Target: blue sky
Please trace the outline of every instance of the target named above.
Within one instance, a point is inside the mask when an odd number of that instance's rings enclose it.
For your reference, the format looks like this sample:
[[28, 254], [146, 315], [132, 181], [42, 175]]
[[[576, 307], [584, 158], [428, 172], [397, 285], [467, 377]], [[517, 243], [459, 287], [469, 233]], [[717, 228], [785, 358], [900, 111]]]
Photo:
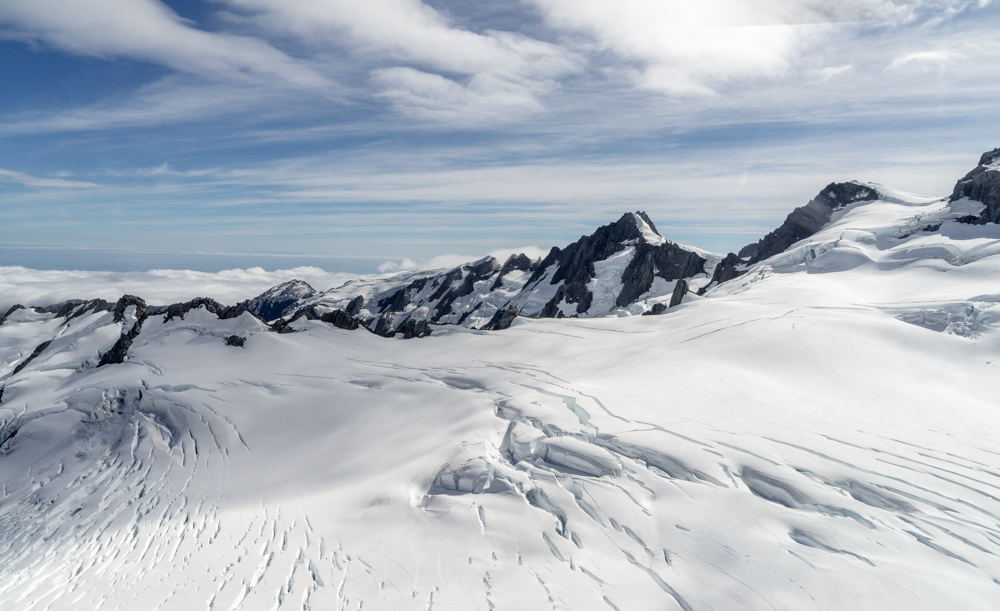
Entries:
[[447, 263], [492, 252], [565, 244], [630, 210], [645, 209], [668, 238], [718, 252], [732, 251], [764, 234], [831, 181], [870, 180], [921, 194], [946, 194], [983, 151], [1000, 146], [1000, 10], [995, 3], [952, 0], [708, 0], [696, 3], [667, 0], [536, 0], [477, 2], [398, 0], [186, 0], [0, 0], [0, 264], [55, 269], [282, 268], [306, 265], [364, 273], [388, 262]]

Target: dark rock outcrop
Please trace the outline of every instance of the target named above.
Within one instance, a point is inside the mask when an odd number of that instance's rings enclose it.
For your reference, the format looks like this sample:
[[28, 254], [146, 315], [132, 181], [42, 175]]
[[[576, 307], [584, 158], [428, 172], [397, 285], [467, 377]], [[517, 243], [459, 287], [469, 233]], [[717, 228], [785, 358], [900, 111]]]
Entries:
[[19, 310], [26, 309], [21, 304], [15, 304], [9, 308], [7, 312], [0, 318], [0, 326], [4, 323], [10, 315]]
[[46, 349], [53, 342], [51, 340], [40, 343], [34, 350], [29, 357], [20, 363], [13, 371], [12, 376], [17, 374], [21, 371]]
[[359, 295], [352, 299], [349, 303], [346, 308], [346, 313], [352, 317], [357, 315], [360, 311], [364, 305], [365, 301], [364, 296]]
[[651, 310], [643, 313], [642, 316], [656, 315], [660, 315], [664, 313], [667, 309], [667, 305], [662, 303], [654, 303]]
[[347, 330], [354, 330], [360, 327], [362, 322], [342, 310], [334, 310], [321, 314], [317, 312], [315, 306], [309, 306], [298, 311], [291, 317], [287, 319], [280, 319], [271, 325], [271, 330], [280, 333], [291, 333], [295, 331], [289, 324], [303, 318], [310, 320], [317, 320], [331, 324], [336, 327]]
[[408, 319], [396, 330], [396, 334], [403, 333], [403, 339], [411, 339], [417, 337], [424, 337], [429, 336], [432, 332], [430, 326], [430, 322], [426, 320], [418, 321], [412, 319]]
[[709, 288], [728, 281], [743, 274], [745, 270], [737, 269], [742, 265], [751, 265], [783, 252], [797, 242], [813, 235], [829, 222], [834, 212], [852, 203], [862, 201], [878, 199], [880, 194], [874, 189], [858, 182], [830, 183], [818, 195], [805, 205], [795, 209], [786, 218], [782, 225], [757, 242], [745, 246], [737, 253], [730, 253], [717, 265], [711, 281], [698, 292], [703, 295]]
[[[163, 322], [167, 322], [178, 316], [182, 321], [184, 316], [192, 310], [203, 307], [208, 311], [214, 314], [221, 320], [236, 318], [245, 312], [250, 312], [244, 304], [240, 304], [233, 306], [225, 306], [210, 298], [200, 297], [191, 300], [187, 302], [174, 304], [168, 306], [161, 312], [165, 314]], [[154, 313], [162, 313], [158, 311]]]
[[67, 317], [66, 324], [75, 319], [89, 312], [112, 311], [114, 307], [103, 299], [95, 299], [87, 302], [81, 307]]
[[[461, 284], [453, 287], [444, 294], [437, 306], [432, 320], [436, 321], [452, 313], [452, 306], [455, 301], [472, 293], [476, 283], [488, 279], [502, 267], [494, 257], [486, 257], [468, 266], [464, 265], [457, 268], [447, 275], [451, 280], [449, 286], [459, 278], [464, 278]], [[439, 294], [440, 290], [434, 294]]]
[[562, 250], [556, 247], [539, 263], [528, 284], [537, 282], [551, 265], [558, 266], [550, 280], [551, 284], [564, 283], [540, 313], [540, 317], [557, 317], [566, 312], [558, 305], [564, 301], [576, 305], [576, 313], [580, 314], [590, 310], [594, 297], [587, 286], [596, 275], [595, 262], [602, 261], [634, 244], [635, 253], [622, 275], [623, 287], [616, 299], [616, 306], [623, 307], [629, 305], [650, 290], [655, 276], [671, 281], [703, 273], [706, 260], [697, 254], [669, 241], [656, 245], [645, 240], [635, 217], [640, 217], [655, 234], [655, 226], [646, 214], [641, 212], [626, 213], [616, 222], [599, 228], [594, 234], [582, 237]]
[[123, 322], [125, 318], [125, 312], [128, 307], [135, 306], [135, 316], [137, 320], [128, 331], [123, 332], [113, 347], [102, 355], [98, 366], [123, 363], [129, 348], [140, 332], [143, 323], [151, 313], [147, 308], [144, 299], [131, 295], [125, 295], [119, 299], [114, 308], [114, 322]]
[[1000, 148], [982, 154], [978, 167], [971, 171], [957, 183], [950, 198], [951, 202], [967, 197], [972, 200], [984, 203], [985, 207], [978, 216], [966, 217], [958, 221], [973, 224], [1000, 223]]
[[834, 211], [854, 202], [878, 199], [878, 192], [868, 186], [855, 182], [847, 183], [831, 183], [807, 204], [792, 211], [781, 226], [768, 234], [757, 243], [748, 245], [739, 251], [738, 256], [751, 264], [764, 260], [785, 251], [793, 244], [814, 234], [830, 220]]
[[393, 325], [393, 316], [392, 312], [387, 312], [376, 320], [374, 325], [371, 329], [375, 334], [390, 338], [395, 332]]
[[404, 287], [389, 296], [379, 300], [377, 306], [380, 313], [390, 313], [403, 311], [407, 305], [411, 304], [411, 295], [409, 287]]
[[534, 267], [541, 261], [533, 261], [523, 253], [515, 255], [511, 255], [501, 268], [493, 285], [490, 290], [495, 290], [502, 287], [502, 278], [513, 271], [534, 271]]
[[710, 283], [704, 286], [699, 290], [698, 294], [702, 295], [711, 287], [726, 282], [743, 274], [743, 270], [738, 269], [738, 266], [747, 263], [736, 254], [730, 253], [718, 263], [714, 271]]
[[586, 286], [596, 274], [594, 263], [605, 259], [626, 248], [624, 242], [639, 239], [642, 235], [631, 213], [626, 213], [616, 222], [599, 228], [591, 236], [584, 236], [562, 249], [554, 246], [541, 262], [529, 280], [528, 285], [536, 282], [541, 279], [547, 269], [553, 265], [558, 265], [550, 280], [550, 284], [564, 283], [542, 311], [541, 317], [554, 317], [562, 311], [557, 305], [564, 300], [568, 303], [577, 304], [577, 313], [586, 312], [590, 307], [593, 296]]
[[353, 317], [347, 312], [340, 310], [335, 310], [322, 314], [319, 318], [320, 321], [331, 324], [336, 327], [347, 330], [353, 330], [359, 328], [360, 323], [357, 319]]
[[706, 259], [669, 241], [664, 244], [654, 246], [645, 242], [638, 242], [635, 254], [623, 273], [623, 287], [616, 301], [616, 305], [624, 307], [634, 302], [651, 288], [654, 277], [658, 276], [668, 281], [679, 280], [703, 273]]
[[688, 283], [683, 279], [678, 280], [672, 293], [668, 307], [672, 308], [680, 304], [688, 291]]
[[307, 283], [300, 280], [294, 279], [269, 289], [260, 295], [252, 299], [244, 301], [242, 305], [249, 311], [264, 321], [270, 321], [291, 314], [298, 304], [305, 299], [315, 296], [317, 292]]
[[229, 346], [240, 347], [244, 347], [246, 340], [246, 338], [236, 335], [232, 335], [227, 338], [225, 343]]
[[63, 302], [43, 307], [36, 307], [32, 308], [37, 312], [42, 313], [53, 313], [55, 314], [54, 318], [61, 318], [69, 316], [76, 307], [86, 303], [84, 300], [73, 299]]
[[484, 329], [491, 330], [501, 330], [508, 329], [512, 324], [514, 319], [519, 316], [519, 312], [515, 307], [511, 307], [504, 310], [498, 310], [491, 319], [484, 327]]

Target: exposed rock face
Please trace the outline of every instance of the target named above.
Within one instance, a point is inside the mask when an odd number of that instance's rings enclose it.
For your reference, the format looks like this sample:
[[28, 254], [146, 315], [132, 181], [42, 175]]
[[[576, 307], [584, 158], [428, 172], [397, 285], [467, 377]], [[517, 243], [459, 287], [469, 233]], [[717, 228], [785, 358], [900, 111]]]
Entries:
[[141, 326], [151, 313], [147, 308], [144, 299], [131, 295], [125, 295], [118, 300], [113, 311], [115, 322], [125, 322], [127, 309], [131, 306], [135, 307], [134, 317], [136, 319], [129, 328], [125, 329], [113, 347], [107, 352], [103, 354], [98, 366], [122, 363], [126, 357], [128, 349], [141, 330]]
[[7, 312], [0, 318], [0, 326], [4, 323], [10, 315], [19, 310], [26, 309], [21, 304], [15, 304], [9, 308]]
[[310, 320], [317, 320], [331, 324], [336, 327], [348, 330], [358, 329], [362, 322], [355, 318], [343, 310], [335, 310], [321, 314], [317, 312], [315, 306], [308, 306], [295, 313], [295, 315], [287, 319], [280, 319], [271, 325], [271, 330], [280, 333], [291, 333], [295, 331], [289, 324], [303, 318]]
[[412, 319], [408, 319], [397, 329], [396, 333], [403, 333], [403, 339], [411, 339], [417, 337], [425, 337], [431, 334], [430, 322], [426, 320], [419, 321], [419, 322]]
[[34, 350], [30, 356], [19, 364], [13, 371], [12, 375], [16, 375], [26, 367], [33, 360], [47, 348], [51, 344], [52, 340], [51, 340], [40, 343]]
[[290, 320], [289, 314], [312, 306], [343, 311], [373, 332], [383, 335], [402, 330], [407, 321], [428, 321], [434, 324], [458, 324], [474, 328], [496, 328], [506, 313], [529, 317], [602, 316], [651, 296], [658, 278], [670, 282], [706, 273], [707, 260], [701, 252], [666, 240], [644, 212], [630, 213], [563, 248], [554, 248], [542, 259], [535, 260], [522, 253], [510, 256], [502, 265], [492, 256], [445, 271], [423, 275], [418, 272], [400, 272], [397, 286], [373, 280], [357, 280], [300, 302], [284, 314], [285, 326]]
[[383, 299], [378, 302], [378, 307], [379, 311], [385, 313], [398, 312], [403, 311], [404, 308], [411, 303], [410, 292], [410, 287], [403, 287], [390, 296]]
[[1000, 223], [1000, 148], [982, 154], [978, 167], [971, 171], [957, 183], [950, 198], [952, 202], [967, 197], [972, 200], [980, 202], [986, 206], [978, 216], [963, 219], [959, 221], [973, 224]]
[[509, 328], [519, 313], [516, 308], [511, 307], [497, 312], [491, 320], [484, 328], [490, 330], [503, 330]]
[[586, 286], [595, 275], [594, 262], [606, 259], [625, 248], [625, 242], [642, 238], [642, 234], [631, 213], [626, 213], [616, 222], [599, 228], [591, 236], [583, 236], [577, 241], [561, 249], [553, 247], [529, 280], [528, 284], [540, 280], [548, 268], [553, 265], [558, 266], [548, 283], [555, 285], [564, 280], [564, 283], [542, 311], [541, 317], [555, 317], [561, 311], [557, 305], [563, 301], [572, 304], [577, 304], [576, 313], [584, 313], [591, 307], [592, 295]]
[[730, 253], [718, 263], [714, 271], [711, 282], [700, 289], [699, 294], [703, 294], [709, 287], [726, 282], [743, 274], [743, 271], [737, 268], [746, 262], [734, 253]]
[[256, 297], [243, 303], [245, 308], [264, 321], [271, 321], [290, 314], [301, 301], [318, 294], [307, 282], [295, 279], [276, 286]]
[[67, 317], [76, 307], [85, 303], [85, 301], [75, 299], [43, 307], [39, 307], [33, 308], [36, 312], [55, 313], [55, 318], [60, 318]]
[[322, 314], [319, 318], [322, 322], [329, 323], [336, 327], [347, 330], [352, 330], [356, 329], [360, 326], [360, 322], [348, 313], [341, 310], [335, 310]]
[[660, 315], [664, 313], [668, 308], [666, 304], [660, 303], [655, 303], [650, 311], [642, 313], [644, 316], [649, 315]]
[[347, 306], [345, 310], [347, 314], [351, 316], [355, 316], [359, 313], [365, 302], [364, 296], [359, 295], [351, 300]]
[[879, 193], [872, 188], [856, 182], [832, 183], [825, 188], [812, 200], [804, 206], [797, 208], [787, 216], [783, 224], [756, 243], [748, 245], [739, 251], [738, 256], [751, 264], [764, 260], [784, 251], [793, 244], [812, 235], [829, 222], [834, 211], [838, 210], [851, 203], [862, 201], [878, 199]]
[[[440, 289], [432, 295], [431, 299], [440, 298], [433, 320], [439, 320], [444, 316], [452, 313], [452, 307], [455, 301], [472, 293], [475, 284], [489, 278], [500, 269], [499, 262], [493, 257], [487, 257], [468, 266], [462, 265], [448, 274], [449, 283], [443, 283]], [[463, 281], [457, 286], [453, 285], [460, 277]], [[444, 292], [444, 289], [449, 286], [453, 287]]]
[[245, 344], [246, 338], [236, 335], [230, 335], [226, 340], [226, 345], [230, 346], [239, 347], [243, 347]]
[[704, 294], [708, 288], [733, 279], [743, 274], [747, 266], [767, 259], [786, 250], [793, 244], [814, 234], [830, 221], [834, 212], [851, 203], [879, 199], [879, 193], [869, 186], [856, 182], [830, 183], [818, 195], [805, 205], [795, 209], [786, 218], [782, 225], [757, 242], [743, 247], [738, 253], [729, 253], [715, 268], [711, 282], [699, 290], [699, 294]]
[[189, 311], [203, 307], [208, 311], [216, 315], [218, 318], [223, 320], [235, 318], [246, 312], [250, 312], [244, 304], [240, 304], [233, 306], [225, 306], [210, 298], [196, 298], [192, 300], [184, 303], [171, 304], [164, 309], [158, 308], [152, 313], [165, 313], [164, 322], [169, 321], [176, 317], [183, 318]]
[[371, 330], [378, 335], [386, 337], [390, 337], [395, 333], [395, 329], [392, 323], [393, 321], [393, 317], [392, 312], [386, 312], [383, 316], [379, 317], [374, 326]]
[[103, 299], [95, 299], [87, 302], [81, 307], [67, 317], [67, 323], [72, 320], [85, 314], [91, 311], [95, 312], [106, 311], [112, 311], [114, 307]]
[[623, 274], [623, 288], [615, 303], [621, 308], [635, 302], [639, 297], [650, 290], [654, 277], [660, 277], [668, 281], [679, 280], [691, 277], [704, 272], [706, 259], [671, 242], [658, 245], [651, 245], [646, 242], [641, 242], [636, 245], [636, 253]]
[[503, 277], [513, 271], [533, 271], [533, 267], [537, 262], [533, 261], [522, 253], [515, 255], [511, 255], [501, 268], [496, 280], [490, 290], [495, 290], [501, 287]]
[[688, 283], [683, 279], [678, 280], [672, 293], [669, 305], [671, 308], [681, 304], [684, 296], [688, 291]]

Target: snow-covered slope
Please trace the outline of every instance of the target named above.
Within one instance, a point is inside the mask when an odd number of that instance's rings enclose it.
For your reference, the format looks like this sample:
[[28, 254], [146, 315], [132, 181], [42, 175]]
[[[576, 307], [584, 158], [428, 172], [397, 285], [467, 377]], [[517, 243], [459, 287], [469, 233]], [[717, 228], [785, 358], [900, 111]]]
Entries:
[[[393, 339], [304, 317], [288, 324], [295, 333], [276, 333], [249, 312], [204, 302], [147, 311], [122, 363], [98, 366], [104, 354], [135, 329], [143, 313], [137, 303], [71, 305], [53, 310], [15, 309], [0, 325], [0, 600], [4, 609], [726, 609], [995, 609], [1000, 590], [1000, 226], [962, 223], [985, 207], [970, 199], [921, 198], [867, 183], [879, 196], [839, 206], [816, 232], [769, 259], [746, 265], [745, 273], [657, 316], [538, 319], [517, 316], [503, 332], [442, 325], [421, 341]], [[632, 265], [615, 262], [615, 252], [594, 265], [595, 278]], [[591, 306], [613, 301], [596, 290]]]

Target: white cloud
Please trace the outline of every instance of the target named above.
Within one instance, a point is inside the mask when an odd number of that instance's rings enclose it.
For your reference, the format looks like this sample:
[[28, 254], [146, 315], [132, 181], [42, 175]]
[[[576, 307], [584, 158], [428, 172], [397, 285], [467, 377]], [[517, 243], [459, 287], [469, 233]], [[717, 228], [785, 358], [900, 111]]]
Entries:
[[209, 32], [192, 27], [159, 0], [5, 0], [0, 5], [0, 24], [8, 28], [0, 33], [3, 37], [39, 42], [71, 53], [106, 58], [120, 57], [162, 64], [178, 71], [229, 77], [263, 76], [299, 86], [327, 88], [330, 82], [262, 40], [249, 37]]
[[533, 0], [552, 27], [577, 33], [596, 42], [598, 49], [610, 52], [639, 66], [637, 84], [641, 87], [673, 94], [711, 94], [715, 87], [734, 79], [778, 76], [788, 69], [791, 56], [797, 51], [801, 41], [794, 28], [781, 24], [771, 24], [774, 20], [759, 7], [736, 0], [706, 0], [702, 2], [635, 0], [622, 0], [614, 3], [601, 0]]
[[98, 185], [90, 182], [67, 180], [59, 178], [43, 178], [37, 177], [21, 172], [4, 169], [0, 168], [0, 182], [12, 182], [21, 184], [32, 187], [67, 189], [92, 188], [98, 187]]
[[372, 0], [362, 3], [345, 0], [318, 2], [311, 0], [225, 0], [230, 6], [254, 13], [250, 20], [265, 31], [290, 36], [320, 50], [342, 45], [349, 49], [353, 57], [384, 66], [373, 69], [371, 82], [378, 88], [376, 95], [389, 99], [398, 110], [426, 119], [470, 125], [499, 121], [506, 122], [543, 109], [539, 97], [552, 88], [552, 79], [580, 70], [582, 59], [565, 48], [516, 33], [489, 30], [479, 33], [463, 29], [429, 6], [417, 0]]
[[492, 74], [477, 74], [463, 84], [439, 75], [404, 67], [397, 67], [373, 71], [373, 81], [382, 89], [379, 95], [392, 101], [397, 108], [405, 113], [458, 126], [474, 126], [513, 122], [529, 114], [544, 110], [536, 95], [546, 88], [544, 83], [507, 80]]
[[852, 0], [836, 3], [820, 0], [704, 0], [697, 2], [681, 0], [532, 0], [553, 28], [577, 34], [579, 45], [609, 53], [630, 63], [634, 69], [613, 68], [618, 74], [631, 75], [636, 86], [673, 95], [708, 95], [717, 93], [730, 84], [755, 79], [772, 79], [794, 74], [805, 52], [825, 45], [833, 23], [866, 21], [889, 26], [913, 22], [938, 20], [964, 10], [971, 3], [961, 0]]
[[816, 73], [819, 77], [821, 81], [827, 81], [836, 76], [849, 72], [853, 69], [853, 65], [847, 64], [849, 65], [833, 66], [826, 67], [816, 71]]
[[886, 69], [888, 71], [899, 71], [908, 70], [923, 71], [939, 69], [964, 57], [960, 53], [948, 50], [937, 50], [935, 51], [926, 51], [906, 54], [893, 59]]

